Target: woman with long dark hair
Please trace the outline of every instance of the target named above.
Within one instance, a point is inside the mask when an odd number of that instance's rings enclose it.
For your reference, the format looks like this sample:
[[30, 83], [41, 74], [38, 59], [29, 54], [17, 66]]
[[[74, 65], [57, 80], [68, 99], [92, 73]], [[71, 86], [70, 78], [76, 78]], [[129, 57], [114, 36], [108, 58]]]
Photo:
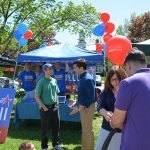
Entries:
[[[106, 77], [104, 88], [100, 96], [99, 102], [98, 100], [98, 105], [97, 109], [99, 114], [103, 116], [102, 126], [100, 130], [98, 140], [96, 146], [96, 150], [101, 150], [104, 143], [107, 137], [112, 130], [113, 130], [110, 125], [109, 121], [112, 115], [114, 110], [114, 106], [118, 90], [120, 82], [122, 79], [126, 78], [126, 74], [124, 73], [122, 69], [111, 69], [108, 73]], [[108, 147], [108, 150], [119, 150], [121, 135], [121, 133], [116, 133], [113, 137]]]

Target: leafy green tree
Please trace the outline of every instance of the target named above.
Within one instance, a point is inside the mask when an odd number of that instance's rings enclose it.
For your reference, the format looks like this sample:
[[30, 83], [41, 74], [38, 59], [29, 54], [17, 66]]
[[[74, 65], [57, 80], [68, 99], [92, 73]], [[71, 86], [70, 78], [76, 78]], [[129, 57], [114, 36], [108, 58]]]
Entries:
[[121, 35], [125, 36], [124, 27], [121, 25], [120, 24], [116, 30], [116, 34], [118, 35]]
[[126, 19], [124, 24], [123, 26], [121, 25], [117, 28], [116, 33], [117, 34], [123, 35], [128, 37], [131, 41], [132, 42], [134, 43], [139, 42], [146, 40], [150, 38], [150, 12], [148, 12], [138, 16], [134, 13], [131, 15], [130, 20], [128, 20]]
[[139, 42], [146, 40], [150, 38], [150, 12], [146, 13], [144, 15], [138, 16], [133, 20], [132, 19], [131, 25], [128, 26], [129, 34], [128, 36], [130, 40], [134, 43]]
[[136, 13], [132, 13], [130, 19], [129, 20], [127, 19], [126, 18], [123, 25], [119, 25], [117, 29], [116, 30], [116, 34], [118, 35], [122, 35], [128, 37], [129, 33], [128, 27], [130, 26], [132, 21], [137, 17]]
[[[14, 53], [14, 55], [16, 54], [19, 49], [19, 52], [26, 51], [28, 50], [28, 46], [31, 48], [32, 46], [36, 45], [37, 47], [46, 39], [50, 36], [53, 31], [62, 31], [66, 29], [73, 33], [78, 33], [81, 29], [88, 35], [90, 34], [92, 29], [94, 25], [98, 23], [98, 13], [97, 13], [95, 8], [89, 4], [82, 2], [82, 4], [78, 5], [76, 5], [72, 2], [71, 1], [64, 5], [63, 2], [60, 2], [53, 0], [0, 0], [0, 52], [1, 54], [6, 53], [10, 55], [12, 55], [9, 53]], [[33, 38], [29, 41], [27, 46], [22, 47], [20, 48], [18, 47], [18, 43], [13, 37], [13, 32], [17, 26], [20, 22], [24, 22], [29, 24], [29, 29], [32, 30], [33, 34], [34, 34]]]
[[0, 67], [0, 76], [3, 76], [4, 68], [2, 67]]

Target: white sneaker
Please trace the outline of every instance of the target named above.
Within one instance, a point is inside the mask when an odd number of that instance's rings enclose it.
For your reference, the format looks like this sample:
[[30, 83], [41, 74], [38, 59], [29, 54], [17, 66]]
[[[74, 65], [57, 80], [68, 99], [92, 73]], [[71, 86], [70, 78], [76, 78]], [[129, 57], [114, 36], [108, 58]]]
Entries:
[[55, 150], [65, 150], [62, 148], [58, 145], [57, 145], [52, 149]]

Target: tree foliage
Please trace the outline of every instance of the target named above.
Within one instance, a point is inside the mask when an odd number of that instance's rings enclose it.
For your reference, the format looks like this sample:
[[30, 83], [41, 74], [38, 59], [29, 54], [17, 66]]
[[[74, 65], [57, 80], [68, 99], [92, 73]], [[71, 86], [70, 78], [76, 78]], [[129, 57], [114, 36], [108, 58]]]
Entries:
[[116, 30], [116, 34], [118, 35], [121, 35], [125, 36], [124, 27], [121, 25], [120, 24]]
[[129, 29], [129, 34], [128, 36], [130, 40], [134, 43], [139, 42], [146, 40], [150, 38], [150, 12], [146, 13], [143, 15], [137, 17], [133, 20], [132, 21], [130, 26], [129, 24], [128, 31]]
[[142, 15], [138, 16], [134, 13], [131, 15], [130, 20], [128, 20], [126, 19], [124, 24], [123, 26], [121, 25], [117, 28], [116, 33], [122, 35], [126, 36], [127, 37], [131, 40], [131, 42], [135, 43], [140, 42], [146, 40], [150, 38], [150, 12], [147, 12]]
[[[34, 45], [39, 46], [43, 41], [45, 37], [50, 36], [53, 31], [57, 31], [55, 32], [62, 31], [68, 29], [70, 32], [75, 33], [79, 32], [81, 29], [88, 35], [90, 34], [93, 27], [98, 21], [98, 13], [97, 13], [95, 8], [89, 4], [82, 2], [82, 4], [78, 5], [73, 4], [71, 1], [64, 5], [63, 2], [60, 2], [53, 0], [2, 0], [0, 2], [0, 52], [1, 54], [6, 53], [15, 53], [19, 50], [19, 52], [26, 51], [28, 50], [28, 46]], [[13, 32], [17, 26], [20, 22], [23, 22], [29, 24], [29, 29], [32, 30], [33, 34], [34, 34], [33, 39], [29, 41], [27, 46], [22, 47], [21, 50], [18, 48], [18, 43], [13, 37]]]

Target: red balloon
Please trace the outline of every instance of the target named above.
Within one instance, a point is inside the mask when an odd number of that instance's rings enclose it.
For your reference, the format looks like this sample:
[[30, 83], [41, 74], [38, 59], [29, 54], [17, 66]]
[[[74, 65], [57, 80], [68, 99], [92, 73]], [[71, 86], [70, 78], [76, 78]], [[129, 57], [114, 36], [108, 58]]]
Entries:
[[33, 35], [32, 31], [30, 30], [29, 30], [23, 35], [25, 39], [31, 39]]
[[113, 37], [111, 34], [110, 34], [106, 34], [103, 36], [103, 40], [106, 44], [108, 41], [109, 40]]
[[110, 15], [107, 13], [102, 13], [100, 16], [101, 21], [104, 22], [108, 22], [110, 18]]
[[132, 47], [131, 43], [126, 37], [122, 36], [114, 36], [116, 37], [112, 37], [107, 43], [107, 47], [106, 50], [107, 48], [106, 52], [109, 59], [113, 64], [120, 65], [120, 66], [124, 64], [124, 61], [127, 54], [128, 53], [131, 51]]
[[115, 25], [111, 22], [107, 22], [105, 25], [105, 32], [108, 33], [108, 34], [113, 32], [115, 28]]
[[52, 44], [48, 43], [47, 46], [52, 46]]
[[97, 45], [96, 43], [96, 51], [97, 53], [101, 53], [102, 51], [102, 44], [98, 43]]

